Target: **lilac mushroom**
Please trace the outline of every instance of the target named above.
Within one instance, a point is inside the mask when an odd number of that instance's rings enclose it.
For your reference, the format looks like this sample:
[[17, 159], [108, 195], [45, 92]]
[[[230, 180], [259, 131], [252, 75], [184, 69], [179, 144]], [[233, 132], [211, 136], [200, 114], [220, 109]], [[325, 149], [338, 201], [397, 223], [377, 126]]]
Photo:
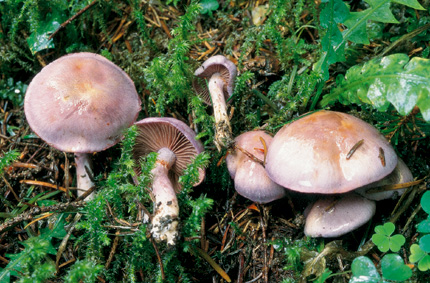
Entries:
[[383, 135], [378, 132], [376, 128], [354, 116], [343, 113], [331, 111], [318, 111], [286, 125], [275, 135], [267, 153], [266, 171], [271, 179], [282, 186], [298, 192], [328, 194], [344, 193], [380, 180], [392, 172], [397, 164], [397, 156], [393, 148]]
[[[137, 125], [138, 133], [133, 151], [133, 159], [138, 160], [152, 152], [158, 152], [155, 168], [151, 172], [153, 176], [152, 185], [152, 192], [154, 200], [154, 214], [152, 220], [152, 227], [151, 232], [154, 238], [158, 241], [167, 241], [168, 244], [174, 245], [178, 234], [178, 227], [179, 208], [176, 193], [180, 191], [181, 187], [178, 181], [180, 176], [195, 156], [203, 151], [203, 147], [201, 143], [195, 139], [196, 135], [185, 123], [173, 118], [146, 118], [135, 123]], [[199, 181], [196, 185], [203, 181], [205, 174], [204, 170], [200, 170]]]
[[327, 238], [332, 237], [337, 237], [345, 234], [358, 228], [367, 222], [372, 218], [376, 210], [375, 202], [367, 199], [354, 193], [348, 193], [346, 194], [325, 196], [316, 201], [312, 206], [306, 217], [306, 221], [304, 231], [307, 236], [314, 237], [323, 237]]
[[235, 78], [237, 74], [237, 69], [235, 64], [222, 55], [217, 55], [208, 59], [196, 70], [194, 74], [196, 77], [193, 81], [194, 88], [198, 95], [200, 95], [205, 103], [213, 106], [214, 115], [216, 126], [215, 143], [219, 151], [221, 147], [226, 146], [232, 139], [232, 132], [230, 123], [227, 112], [226, 100], [232, 95]]
[[395, 169], [389, 175], [382, 179], [378, 181], [355, 190], [359, 194], [369, 199], [377, 201], [396, 197], [403, 194], [406, 189], [407, 188], [403, 188], [398, 190], [393, 190], [370, 193], [369, 192], [372, 188], [376, 188], [384, 186], [407, 183], [414, 181], [413, 175], [407, 166], [402, 159], [398, 158], [398, 163]]
[[[368, 207], [367, 213], [362, 213], [367, 217], [366, 221], [362, 219], [358, 223], [364, 224], [373, 216], [374, 210], [372, 201], [363, 199], [354, 193], [352, 196], [343, 194], [380, 180], [392, 173], [398, 162], [398, 158], [389, 142], [374, 127], [355, 117], [347, 114], [331, 111], [320, 111], [301, 118], [283, 127], [274, 137], [267, 154], [266, 170], [270, 178], [280, 185], [292, 190], [305, 193], [329, 194], [337, 194], [339, 199], [333, 205], [345, 215], [346, 204], [356, 201]], [[315, 221], [306, 219], [305, 233], [311, 236], [331, 237], [338, 234], [333, 234], [330, 230], [340, 231], [344, 234], [358, 227], [358, 224], [347, 225], [334, 219], [331, 225], [339, 225], [339, 229], [332, 227], [324, 232], [307, 232], [317, 228], [311, 227]], [[326, 206], [325, 210], [333, 204], [327, 204], [326, 197], [322, 198], [311, 210], [318, 211], [316, 206], [320, 207]], [[324, 213], [320, 211], [317, 219], [329, 218], [335, 213]], [[358, 211], [355, 206], [351, 206], [351, 211]]]
[[91, 162], [89, 154], [104, 150], [116, 144], [123, 136], [123, 131], [134, 123], [140, 110], [140, 101], [133, 82], [123, 70], [104, 57], [93, 53], [84, 52], [64, 56], [54, 61], [42, 69], [32, 80], [27, 90], [24, 102], [24, 107], [26, 118], [32, 130], [42, 139], [52, 146], [62, 151], [74, 153], [76, 163], [78, 195], [82, 195], [87, 190], [92, 187], [93, 183], [88, 175], [92, 170]]
[[[228, 154], [226, 161], [229, 172], [234, 181], [236, 191], [241, 195], [255, 202], [263, 204], [279, 199], [285, 196], [286, 190], [274, 182], [268, 177], [263, 165], [249, 157], [245, 153], [238, 149]], [[272, 138], [271, 136], [263, 131], [249, 131], [251, 132], [246, 132], [235, 138], [235, 142], [236, 146], [253, 155], [260, 160], [264, 161], [264, 147], [270, 145]], [[261, 141], [262, 138], [265, 145]]]

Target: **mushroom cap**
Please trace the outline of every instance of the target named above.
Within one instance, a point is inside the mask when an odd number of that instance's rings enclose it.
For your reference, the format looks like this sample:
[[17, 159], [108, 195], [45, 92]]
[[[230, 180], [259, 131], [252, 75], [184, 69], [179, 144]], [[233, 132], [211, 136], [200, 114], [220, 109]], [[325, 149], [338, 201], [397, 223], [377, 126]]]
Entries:
[[122, 138], [124, 130], [133, 124], [137, 117], [140, 110], [140, 101], [133, 82], [123, 70], [104, 57], [93, 53], [84, 52], [63, 56], [43, 68], [32, 80], [27, 90], [24, 102], [25, 115], [30, 126], [35, 133], [53, 147], [66, 152], [87, 153], [100, 151], [112, 146]]
[[350, 193], [348, 194], [333, 196], [327, 196], [315, 202], [307, 215], [304, 231], [307, 236], [314, 237], [322, 237], [326, 238], [333, 237], [338, 237], [354, 230], [369, 221], [375, 213], [376, 207], [375, 202], [362, 197], [354, 193]]
[[[284, 197], [286, 193], [285, 189], [272, 181], [268, 176], [263, 166], [249, 157], [240, 150], [236, 150], [227, 156], [226, 161], [229, 172], [234, 181], [236, 191], [241, 195], [257, 203], [267, 203]], [[250, 153], [260, 160], [264, 160], [264, 152], [259, 149], [264, 149], [264, 148], [260, 138], [262, 138], [268, 147], [271, 144], [272, 137], [263, 131], [252, 131], [250, 132], [246, 132], [235, 138], [236, 145]]]
[[[391, 145], [373, 126], [351, 115], [332, 111], [318, 111], [284, 126], [274, 137], [266, 157], [266, 171], [271, 179], [282, 186], [292, 190], [307, 193], [333, 194], [347, 192], [382, 179], [394, 170], [397, 163], [397, 157]], [[351, 156], [351, 151], [355, 146], [357, 148]], [[360, 147], [356, 145], [362, 140]], [[351, 158], [346, 159], [349, 153]]]
[[[152, 117], [143, 119], [135, 123], [138, 129], [138, 134], [135, 141], [135, 145], [133, 151], [133, 158], [138, 161], [143, 157], [152, 152], [157, 152], [162, 148], [168, 148], [176, 155], [176, 161], [169, 171], [169, 178], [177, 193], [181, 188], [178, 181], [180, 176], [194, 157], [203, 151], [203, 146], [200, 141], [196, 140], [196, 135], [194, 131], [183, 122], [174, 118], [162, 117]], [[205, 176], [205, 170], [199, 169], [199, 179], [198, 183], [194, 184], [195, 186], [201, 183]], [[141, 169], [137, 169], [138, 173]]]
[[403, 194], [406, 188], [398, 190], [394, 190], [372, 193], [367, 193], [368, 189], [389, 185], [400, 184], [410, 182], [414, 180], [412, 173], [402, 159], [398, 158], [398, 163], [395, 169], [389, 175], [382, 179], [378, 181], [360, 188], [356, 189], [355, 192], [369, 199], [377, 201], [391, 198]]
[[208, 59], [195, 71], [194, 75], [196, 76], [193, 82], [193, 86], [198, 95], [202, 97], [203, 101], [210, 106], [212, 104], [210, 94], [207, 86], [208, 84], [206, 80], [210, 79], [211, 76], [216, 73], [220, 73], [224, 82], [224, 95], [226, 102], [233, 92], [234, 82], [237, 75], [237, 69], [235, 64], [222, 55], [216, 55]]

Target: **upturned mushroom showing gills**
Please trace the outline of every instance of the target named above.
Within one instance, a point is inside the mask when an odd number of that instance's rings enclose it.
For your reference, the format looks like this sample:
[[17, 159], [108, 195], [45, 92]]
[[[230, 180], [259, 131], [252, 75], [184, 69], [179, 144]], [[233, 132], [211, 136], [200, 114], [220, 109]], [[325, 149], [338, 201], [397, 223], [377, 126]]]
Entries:
[[[154, 200], [154, 212], [153, 212], [151, 233], [155, 240], [160, 241], [166, 241], [169, 245], [174, 245], [178, 234], [178, 227], [179, 207], [176, 195], [181, 189], [178, 180], [183, 171], [195, 156], [203, 151], [203, 147], [201, 143], [195, 139], [196, 135], [185, 123], [173, 118], [146, 118], [135, 123], [138, 129], [138, 133], [133, 151], [133, 157], [137, 162], [143, 157], [152, 152], [158, 152], [157, 160], [154, 168], [151, 172], [153, 176], [152, 185], [152, 193]], [[204, 170], [200, 170], [199, 183], [204, 179], [205, 174]]]
[[26, 118], [32, 130], [42, 139], [52, 146], [62, 151], [74, 153], [76, 163], [78, 195], [80, 195], [94, 185], [88, 173], [92, 174], [89, 154], [106, 149], [116, 144], [123, 137], [123, 131], [134, 123], [140, 110], [140, 101], [133, 82], [123, 70], [104, 57], [93, 53], [84, 52], [64, 56], [54, 61], [42, 69], [32, 80], [25, 95], [24, 106]]
[[[327, 196], [322, 196], [320, 201], [315, 204], [311, 210], [316, 213], [308, 215], [318, 220], [306, 220], [305, 232], [310, 236], [332, 237], [342, 235], [333, 232], [333, 230], [340, 231], [345, 234], [358, 227], [357, 223], [349, 225], [339, 221], [328, 219], [336, 216], [339, 210], [341, 215], [351, 215], [355, 211], [359, 211], [356, 207], [361, 205], [369, 207], [364, 214], [367, 218], [359, 221], [360, 225], [365, 223], [372, 217], [374, 210], [374, 203], [355, 194], [351, 196], [343, 194], [383, 179], [393, 171], [398, 162], [398, 158], [389, 142], [371, 125], [351, 115], [332, 111], [320, 111], [303, 117], [284, 126], [274, 137], [268, 151], [266, 161], [266, 170], [270, 178], [280, 185], [289, 189], [303, 193], [332, 194], [338, 194], [334, 203], [328, 203]], [[315, 232], [314, 227], [308, 227], [322, 222], [331, 224], [324, 226], [331, 228]], [[336, 213], [328, 213], [332, 205]], [[346, 214], [346, 211], [350, 205], [351, 211]]]
[[232, 95], [235, 78], [237, 74], [237, 69], [235, 64], [222, 55], [217, 55], [208, 59], [196, 70], [194, 74], [196, 77], [193, 82], [194, 88], [198, 95], [200, 95], [205, 103], [213, 106], [214, 117], [216, 125], [215, 130], [215, 144], [220, 151], [222, 147], [228, 146], [232, 139], [232, 132], [230, 123], [227, 112], [226, 100]]
[[[275, 183], [268, 177], [263, 165], [259, 163], [258, 159], [264, 162], [265, 150], [271, 144], [272, 137], [263, 131], [250, 131], [242, 134], [235, 138], [235, 150], [227, 155], [226, 162], [230, 175], [234, 180], [235, 189], [240, 195], [257, 203], [264, 204], [281, 198], [285, 196], [286, 192], [285, 188], [282, 187]], [[252, 159], [257, 158], [257, 160]]]

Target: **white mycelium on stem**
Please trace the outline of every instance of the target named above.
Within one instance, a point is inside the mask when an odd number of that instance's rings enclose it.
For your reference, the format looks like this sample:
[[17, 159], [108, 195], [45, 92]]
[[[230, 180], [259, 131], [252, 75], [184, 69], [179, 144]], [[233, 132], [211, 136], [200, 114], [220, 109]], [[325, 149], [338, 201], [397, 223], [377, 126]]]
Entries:
[[151, 171], [153, 178], [152, 192], [154, 197], [154, 213], [152, 221], [152, 227], [151, 232], [154, 238], [159, 241], [165, 241], [169, 244], [173, 245], [178, 233], [177, 227], [178, 225], [179, 207], [176, 193], [171, 181], [168, 176], [168, 172], [175, 162], [176, 158], [175, 154], [169, 149], [164, 147], [159, 150], [155, 168]]
[[[153, 177], [152, 184], [152, 194], [154, 202], [154, 209], [151, 232], [154, 239], [158, 241], [165, 241], [170, 245], [174, 245], [178, 234], [179, 212], [179, 207], [176, 195], [181, 189], [179, 182], [179, 177], [183, 172], [194, 157], [204, 150], [201, 143], [195, 139], [196, 135], [186, 124], [176, 119], [164, 117], [161, 118], [155, 117], [152, 118], [146, 118], [135, 123], [138, 129], [138, 133], [133, 150], [133, 158], [138, 161], [143, 157], [152, 152], [158, 152], [156, 164], [151, 173]], [[200, 170], [199, 180], [195, 185], [199, 184], [204, 178], [204, 170]], [[136, 168], [137, 173], [140, 174], [139, 168]]]
[[211, 97], [216, 125], [215, 139], [218, 145], [224, 145], [224, 141], [232, 138], [232, 132], [230, 122], [228, 117], [227, 112], [226, 102], [224, 97], [223, 90], [225, 84], [220, 73], [215, 73], [210, 79], [208, 84], [209, 90]]
[[194, 74], [196, 77], [193, 82], [194, 89], [202, 98], [205, 103], [213, 106], [215, 122], [215, 144], [220, 151], [222, 146], [223, 147], [227, 146], [232, 140], [232, 132], [229, 119], [227, 113], [226, 99], [232, 95], [233, 91], [234, 82], [237, 72], [236, 65], [222, 55], [216, 55], [207, 60], [196, 70]]

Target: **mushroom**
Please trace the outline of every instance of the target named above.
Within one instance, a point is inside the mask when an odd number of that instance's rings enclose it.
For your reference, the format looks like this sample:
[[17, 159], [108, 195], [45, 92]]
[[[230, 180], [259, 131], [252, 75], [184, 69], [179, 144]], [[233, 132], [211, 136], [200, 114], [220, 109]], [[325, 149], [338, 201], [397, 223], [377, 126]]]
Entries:
[[370, 193], [368, 191], [373, 188], [378, 188], [384, 186], [407, 183], [412, 182], [414, 179], [412, 173], [402, 159], [398, 158], [398, 163], [395, 169], [389, 175], [382, 179], [376, 182], [357, 189], [354, 191], [368, 199], [369, 199], [378, 201], [395, 197], [395, 196], [402, 195], [406, 188], [403, 188], [399, 190], [393, 190], [385, 191]]
[[[379, 181], [391, 173], [398, 163], [398, 159], [390, 143], [371, 125], [351, 115], [332, 111], [320, 111], [301, 118], [283, 127], [274, 137], [267, 153], [266, 162], [266, 170], [270, 178], [280, 185], [292, 190], [305, 193], [332, 194], [343, 194], [372, 183]], [[334, 205], [338, 210], [342, 211], [354, 201], [371, 206], [370, 201], [365, 201], [357, 196], [347, 196], [339, 195], [346, 198], [337, 201]], [[327, 200], [322, 200], [310, 210], [317, 210], [325, 206], [324, 211], [333, 204], [327, 204]], [[347, 227], [351, 230], [341, 228], [344, 234], [359, 226], [357, 225], [346, 225], [338, 221], [339, 226]], [[311, 236], [331, 237], [330, 227], [326, 234], [319, 232], [311, 232]], [[313, 225], [313, 220], [307, 219], [305, 231], [312, 231], [309, 225]], [[332, 213], [319, 213], [318, 219], [331, 217]], [[368, 219], [359, 221], [362, 224], [369, 220], [373, 214], [371, 213], [363, 213]], [[368, 212], [374, 211], [374, 209], [369, 209]]]
[[265, 150], [271, 143], [272, 137], [263, 131], [250, 131], [242, 134], [235, 138], [236, 150], [228, 154], [226, 161], [229, 172], [234, 181], [236, 191], [241, 195], [255, 202], [263, 204], [279, 199], [285, 196], [287, 190], [275, 183], [268, 177], [263, 165], [243, 152], [244, 151], [252, 155], [260, 160], [264, 160]]
[[377, 181], [391, 173], [397, 165], [397, 156], [389, 142], [374, 127], [358, 118], [344, 113], [329, 111], [318, 111], [284, 126], [274, 137], [267, 153], [266, 162], [266, 170], [271, 179], [282, 186], [292, 190], [307, 193], [333, 194], [344, 193]]
[[227, 113], [226, 100], [232, 95], [233, 91], [234, 81], [237, 74], [237, 69], [233, 62], [232, 62], [222, 55], [217, 55], [208, 59], [196, 70], [194, 74], [196, 77], [193, 81], [194, 90], [203, 98], [203, 101], [209, 105], [213, 105], [215, 122], [216, 123], [215, 144], [220, 152], [222, 146], [223, 147], [227, 146], [231, 143], [232, 137], [232, 132], [229, 119]]
[[78, 197], [94, 185], [90, 177], [92, 172], [89, 154], [104, 150], [116, 144], [123, 136], [123, 131], [134, 123], [140, 110], [140, 101], [133, 82], [123, 70], [104, 57], [93, 53], [83, 52], [64, 56], [52, 62], [41, 70], [32, 80], [27, 90], [24, 102], [24, 107], [26, 118], [31, 128], [37, 135], [51, 146], [65, 152], [74, 152], [77, 174]]
[[304, 231], [307, 236], [314, 237], [323, 237], [327, 238], [332, 237], [337, 237], [345, 234], [358, 228], [367, 222], [375, 213], [376, 207], [375, 202], [367, 199], [354, 193], [347, 193], [349, 194], [341, 195], [327, 196], [320, 199], [315, 202], [306, 217], [306, 221]]
[[[181, 189], [178, 180], [183, 171], [195, 156], [203, 151], [203, 145], [196, 139], [196, 134], [183, 122], [173, 118], [146, 118], [135, 123], [138, 129], [138, 133], [133, 151], [133, 159], [138, 160], [152, 152], [157, 152], [158, 154], [155, 166], [151, 172], [153, 176], [152, 185], [152, 193], [154, 200], [154, 209], [151, 232], [153, 237], [158, 241], [166, 241], [169, 245], [174, 245], [178, 234], [178, 227], [179, 207], [176, 195]], [[199, 181], [196, 185], [202, 182], [206, 173], [201, 169], [199, 172]]]

